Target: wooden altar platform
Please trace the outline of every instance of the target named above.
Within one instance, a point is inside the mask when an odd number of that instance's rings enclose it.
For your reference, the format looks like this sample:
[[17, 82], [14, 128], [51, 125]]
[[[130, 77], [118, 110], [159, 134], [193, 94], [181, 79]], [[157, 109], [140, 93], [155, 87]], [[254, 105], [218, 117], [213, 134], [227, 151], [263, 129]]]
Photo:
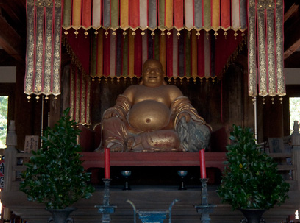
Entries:
[[[128, 152], [114, 152], [110, 154], [111, 158], [110, 166], [199, 166], [199, 152], [158, 152], [152, 153]], [[93, 167], [104, 168], [104, 152], [82, 152], [83, 167], [86, 169], [92, 168]], [[226, 161], [226, 152], [205, 152], [205, 159], [206, 167], [215, 167], [221, 170], [225, 169], [224, 168], [224, 161]]]

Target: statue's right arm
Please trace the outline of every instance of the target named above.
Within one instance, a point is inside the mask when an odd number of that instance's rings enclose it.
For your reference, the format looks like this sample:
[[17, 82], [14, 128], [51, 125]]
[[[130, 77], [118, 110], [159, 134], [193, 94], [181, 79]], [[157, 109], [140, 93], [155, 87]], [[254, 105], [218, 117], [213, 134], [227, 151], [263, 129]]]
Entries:
[[128, 100], [131, 105], [133, 104], [134, 96], [135, 95], [137, 86], [136, 85], [132, 85], [128, 87], [123, 94], [123, 95], [127, 97]]
[[104, 112], [103, 119], [106, 119], [114, 117], [120, 118], [123, 122], [124, 121], [126, 120], [127, 112], [128, 114], [130, 107], [131, 109], [131, 103], [128, 97], [124, 94], [120, 94], [117, 98], [116, 103], [116, 105], [108, 109]]

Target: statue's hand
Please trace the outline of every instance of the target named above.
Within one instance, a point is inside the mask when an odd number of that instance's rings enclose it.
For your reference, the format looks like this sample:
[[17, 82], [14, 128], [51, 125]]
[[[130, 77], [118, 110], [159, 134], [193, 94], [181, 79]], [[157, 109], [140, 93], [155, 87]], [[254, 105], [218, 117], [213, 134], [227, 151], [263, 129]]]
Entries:
[[105, 111], [103, 118], [106, 119], [114, 117], [119, 117], [120, 116], [118, 112], [114, 109], [109, 109]]
[[186, 112], [183, 112], [179, 114], [178, 119], [179, 120], [181, 120], [181, 118], [185, 117], [185, 121], [188, 123], [191, 119], [191, 115], [190, 114]]

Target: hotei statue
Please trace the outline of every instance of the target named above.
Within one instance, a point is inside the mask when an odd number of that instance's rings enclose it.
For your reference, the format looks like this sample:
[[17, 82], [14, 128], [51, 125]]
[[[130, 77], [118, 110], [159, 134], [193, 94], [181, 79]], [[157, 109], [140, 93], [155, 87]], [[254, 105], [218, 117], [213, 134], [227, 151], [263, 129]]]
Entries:
[[145, 62], [143, 66], [142, 80], [139, 85], [132, 85], [127, 88], [124, 93], [118, 96], [115, 106], [108, 109], [104, 112], [102, 123], [102, 128], [103, 146], [115, 152], [130, 151], [142, 152], [175, 151], [197, 151], [200, 149], [208, 147], [210, 136], [212, 129], [197, 112], [186, 96], [183, 96], [181, 91], [174, 85], [167, 85], [162, 77], [164, 73], [161, 63], [153, 58]]

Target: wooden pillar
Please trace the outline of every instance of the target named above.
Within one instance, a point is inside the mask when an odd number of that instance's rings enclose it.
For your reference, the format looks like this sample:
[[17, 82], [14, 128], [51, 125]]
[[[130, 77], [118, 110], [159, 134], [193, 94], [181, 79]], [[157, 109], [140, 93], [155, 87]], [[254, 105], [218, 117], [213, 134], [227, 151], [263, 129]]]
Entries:
[[298, 189], [300, 192], [300, 182], [299, 184], [300, 178], [300, 138], [299, 129], [299, 125], [298, 121], [296, 122], [294, 122], [294, 126], [293, 131], [294, 129], [292, 136], [293, 154], [293, 165], [297, 166], [296, 167], [296, 169], [293, 174], [293, 179], [297, 181]]
[[17, 165], [17, 161], [16, 157], [17, 151], [16, 147], [17, 145], [17, 136], [15, 130], [15, 125], [14, 121], [10, 121], [10, 123], [7, 136], [7, 140], [6, 145], [7, 143], [7, 147], [5, 150], [5, 160], [4, 187], [4, 191], [10, 191], [12, 186], [12, 181], [16, 179], [16, 173], [13, 169], [13, 167]]

